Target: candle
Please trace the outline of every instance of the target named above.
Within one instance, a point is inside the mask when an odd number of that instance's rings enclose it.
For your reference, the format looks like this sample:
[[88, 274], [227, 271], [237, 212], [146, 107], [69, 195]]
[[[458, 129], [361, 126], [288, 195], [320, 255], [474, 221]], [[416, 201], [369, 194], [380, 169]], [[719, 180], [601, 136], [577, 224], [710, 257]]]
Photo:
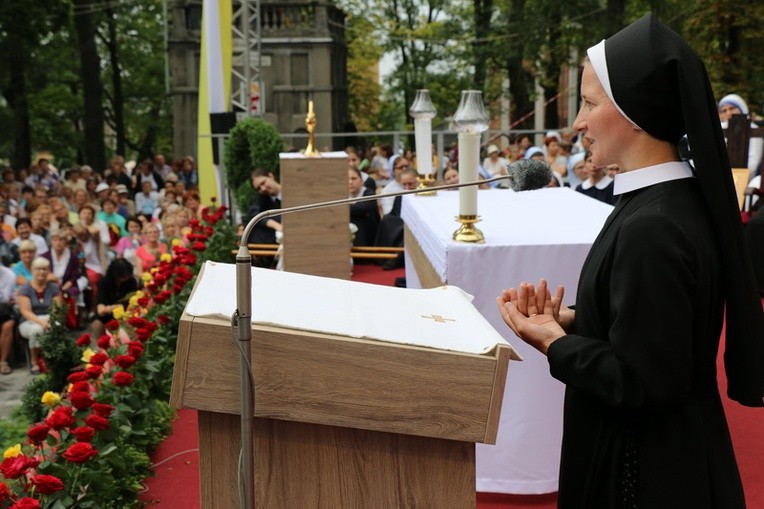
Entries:
[[[480, 133], [460, 132], [458, 135], [458, 165], [460, 182], [469, 182], [478, 180], [478, 171], [480, 144]], [[477, 186], [466, 186], [459, 189], [459, 212], [460, 216], [477, 216]]]
[[431, 118], [418, 118], [414, 120], [417, 169], [418, 174], [423, 177], [432, 174], [432, 163]]
[[308, 114], [309, 116], [314, 114], [313, 101], [311, 100], [309, 100], [308, 105]]

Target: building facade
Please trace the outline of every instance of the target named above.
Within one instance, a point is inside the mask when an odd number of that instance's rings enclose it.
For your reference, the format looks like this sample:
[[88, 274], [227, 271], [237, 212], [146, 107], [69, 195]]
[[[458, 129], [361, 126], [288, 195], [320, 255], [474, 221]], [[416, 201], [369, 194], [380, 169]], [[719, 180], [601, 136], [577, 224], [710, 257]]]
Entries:
[[[346, 75], [347, 49], [344, 33], [344, 13], [330, 2], [314, 1], [283, 0], [278, 2], [261, 1], [261, 74], [263, 83], [264, 119], [272, 123], [280, 133], [304, 132], [308, 100], [313, 99], [316, 118], [316, 143], [319, 149], [332, 148], [330, 138], [319, 136], [323, 132], [344, 132], [349, 117], [347, 106], [347, 79]], [[202, 0], [176, 0], [172, 5], [172, 22], [168, 44], [171, 68], [171, 90], [173, 109], [174, 146], [175, 154], [196, 154], [200, 50], [202, 18]]]

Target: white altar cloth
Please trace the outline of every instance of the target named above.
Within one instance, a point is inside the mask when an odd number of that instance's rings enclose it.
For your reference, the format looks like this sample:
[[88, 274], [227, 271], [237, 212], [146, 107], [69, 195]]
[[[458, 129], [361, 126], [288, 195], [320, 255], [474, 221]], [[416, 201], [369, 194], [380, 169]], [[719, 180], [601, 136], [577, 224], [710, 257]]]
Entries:
[[[504, 323], [496, 307], [495, 299], [502, 291], [523, 281], [535, 283], [544, 276], [554, 290], [559, 283], [566, 287], [565, 304], [574, 305], [580, 269], [591, 245], [612, 209], [608, 205], [566, 188], [550, 188], [516, 193], [508, 190], [480, 190], [478, 198], [480, 222], [476, 225], [485, 235], [486, 243], [481, 245], [456, 243], [450, 238], [459, 225], [455, 220], [458, 213], [458, 192], [440, 191], [437, 196], [404, 196], [402, 211], [404, 221], [442, 281], [459, 287], [476, 297], [473, 303], [489, 322], [508, 339], [525, 361], [514, 364], [508, 374], [496, 446], [477, 444], [477, 490], [483, 492], [537, 494], [557, 491], [562, 424], [563, 385], [551, 377], [545, 357], [516, 337]], [[407, 250], [406, 261], [407, 286], [417, 288], [421, 285]]]

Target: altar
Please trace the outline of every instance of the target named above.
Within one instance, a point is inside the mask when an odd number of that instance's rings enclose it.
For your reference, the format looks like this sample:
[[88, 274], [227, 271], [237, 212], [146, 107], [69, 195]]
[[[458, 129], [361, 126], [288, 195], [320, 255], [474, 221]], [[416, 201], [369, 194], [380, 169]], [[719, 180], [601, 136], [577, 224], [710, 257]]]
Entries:
[[458, 226], [456, 219], [459, 208], [458, 192], [442, 191], [436, 196], [404, 196], [402, 216], [406, 226], [405, 250], [407, 286], [411, 288], [433, 287], [443, 284], [456, 285], [475, 297], [474, 304], [487, 320], [513, 345], [524, 361], [515, 364], [508, 374], [496, 446], [476, 445], [477, 491], [522, 494], [539, 494], [557, 491], [562, 427], [563, 384], [552, 378], [545, 357], [516, 337], [503, 321], [496, 307], [495, 299], [502, 291], [523, 281], [535, 283], [544, 276], [553, 290], [561, 283], [566, 289], [564, 304], [574, 305], [580, 269], [591, 245], [613, 207], [566, 188], [547, 188], [534, 191], [480, 190], [478, 198], [480, 222], [476, 224], [485, 236], [486, 244], [466, 244], [453, 242], [451, 236]]

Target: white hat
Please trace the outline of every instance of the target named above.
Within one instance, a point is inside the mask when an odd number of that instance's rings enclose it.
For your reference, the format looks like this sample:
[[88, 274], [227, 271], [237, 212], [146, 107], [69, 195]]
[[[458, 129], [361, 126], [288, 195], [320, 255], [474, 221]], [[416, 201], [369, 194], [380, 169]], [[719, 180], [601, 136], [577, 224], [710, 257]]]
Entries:
[[98, 184], [95, 189], [96, 194], [109, 189], [110, 187], [106, 182], [102, 182]]
[[486, 154], [489, 155], [496, 152], [497, 153], [499, 152], [499, 148], [495, 145], [494, 144], [487, 146]]

